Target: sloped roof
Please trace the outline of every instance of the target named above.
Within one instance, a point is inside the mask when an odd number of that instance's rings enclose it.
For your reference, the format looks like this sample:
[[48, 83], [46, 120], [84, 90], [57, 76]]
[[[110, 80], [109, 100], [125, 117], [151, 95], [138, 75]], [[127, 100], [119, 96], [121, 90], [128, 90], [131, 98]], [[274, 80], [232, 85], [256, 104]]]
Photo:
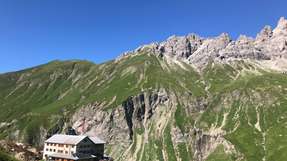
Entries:
[[68, 135], [56, 134], [54, 135], [44, 142], [51, 143], [66, 144], [70, 144], [75, 145], [77, 144], [85, 138], [88, 136], [82, 136], [84, 135], [80, 136], [74, 135]]
[[80, 142], [87, 137], [96, 144], [105, 144], [105, 141], [102, 140], [97, 137], [90, 137], [83, 135], [66, 135], [60, 134], [56, 134], [54, 135], [45, 141], [46, 143], [50, 143], [65, 144], [76, 145]]
[[97, 137], [89, 137], [90, 141], [91, 140], [96, 144], [105, 144], [106, 142]]

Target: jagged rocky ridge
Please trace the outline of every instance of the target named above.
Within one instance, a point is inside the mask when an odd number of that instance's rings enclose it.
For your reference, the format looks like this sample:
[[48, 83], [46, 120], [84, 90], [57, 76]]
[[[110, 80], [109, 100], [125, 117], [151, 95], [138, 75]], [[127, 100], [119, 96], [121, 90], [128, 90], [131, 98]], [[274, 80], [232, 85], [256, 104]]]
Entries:
[[149, 45], [145, 45], [136, 49], [135, 51], [129, 52], [124, 53], [119, 59], [134, 53], [137, 53], [143, 50], [161, 57], [167, 57], [175, 59], [180, 60], [193, 65], [200, 70], [206, 67], [210, 60], [221, 62], [226, 62], [236, 60], [248, 59], [261, 61], [262, 60], [268, 60], [275, 61], [278, 59], [287, 59], [287, 21], [283, 16], [279, 21], [277, 27], [273, 30], [268, 26], [264, 27], [255, 39], [242, 35], [235, 41], [230, 38], [228, 34], [224, 33], [217, 37], [213, 38], [203, 38], [195, 34], [190, 34], [186, 36], [173, 36], [169, 38], [165, 41], [160, 43], [153, 43]]

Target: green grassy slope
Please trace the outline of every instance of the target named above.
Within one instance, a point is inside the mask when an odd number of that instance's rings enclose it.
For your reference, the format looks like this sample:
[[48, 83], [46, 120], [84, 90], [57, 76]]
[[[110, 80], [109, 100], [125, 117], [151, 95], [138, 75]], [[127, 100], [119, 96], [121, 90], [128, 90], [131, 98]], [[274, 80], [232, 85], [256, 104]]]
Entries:
[[[39, 141], [40, 127], [49, 131], [62, 129], [55, 129], [55, 125], [62, 121], [68, 121], [69, 116], [77, 109], [90, 103], [99, 102], [111, 103], [106, 111], [117, 107], [130, 96], [134, 96], [144, 91], [153, 91], [159, 89], [165, 89], [170, 93], [174, 93], [177, 98], [177, 105], [161, 136], [154, 135], [157, 133], [153, 124], [149, 124], [149, 142], [141, 147], [138, 153], [138, 160], [151, 160], [155, 157], [159, 160], [191, 160], [194, 156], [193, 142], [189, 140], [179, 143], [173, 142], [172, 134], [173, 128], [179, 128], [182, 134], [187, 134], [195, 127], [208, 132], [212, 129], [219, 128], [224, 131], [224, 138], [235, 147], [235, 152], [225, 153], [223, 146], [219, 146], [205, 159], [210, 161], [229, 160], [240, 160], [257, 161], [265, 159], [267, 161], [282, 161], [286, 158], [287, 142], [287, 132], [286, 128], [287, 110], [286, 106], [287, 82], [286, 75], [274, 72], [268, 72], [243, 62], [238, 62], [236, 66], [224, 65], [209, 65], [203, 73], [198, 73], [190, 66], [184, 63], [180, 66], [176, 64], [171, 64], [160, 58], [143, 53], [117, 61], [112, 61], [99, 65], [83, 61], [56, 61], [37, 67], [17, 72], [0, 75], [0, 109], [5, 112], [0, 112], [0, 122], [5, 122], [6, 126], [0, 127], [0, 137], [13, 139], [17, 136], [14, 131], [18, 130], [23, 141], [36, 145]], [[198, 111], [192, 111], [185, 104], [203, 99], [207, 101], [206, 109]], [[134, 140], [134, 145], [145, 133], [140, 128]]]

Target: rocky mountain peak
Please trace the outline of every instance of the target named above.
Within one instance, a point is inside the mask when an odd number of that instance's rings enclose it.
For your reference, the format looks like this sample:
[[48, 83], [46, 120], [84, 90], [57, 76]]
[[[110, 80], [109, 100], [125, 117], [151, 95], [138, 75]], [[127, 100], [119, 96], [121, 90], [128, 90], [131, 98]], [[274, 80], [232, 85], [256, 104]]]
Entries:
[[271, 38], [273, 34], [273, 32], [271, 26], [265, 26], [261, 31], [258, 35], [257, 33], [256, 41], [257, 40], [261, 42], [263, 42]]
[[287, 20], [283, 17], [282, 16], [278, 22], [278, 23], [277, 27], [273, 30], [275, 31], [273, 31], [275, 35], [282, 34], [284, 34], [286, 37], [287, 33]]
[[252, 39], [252, 38], [245, 35], [240, 35], [236, 42], [238, 44], [245, 44], [255, 40]]
[[232, 41], [232, 40], [228, 33], [223, 33], [217, 37], [217, 39], [225, 43], [228, 43]]

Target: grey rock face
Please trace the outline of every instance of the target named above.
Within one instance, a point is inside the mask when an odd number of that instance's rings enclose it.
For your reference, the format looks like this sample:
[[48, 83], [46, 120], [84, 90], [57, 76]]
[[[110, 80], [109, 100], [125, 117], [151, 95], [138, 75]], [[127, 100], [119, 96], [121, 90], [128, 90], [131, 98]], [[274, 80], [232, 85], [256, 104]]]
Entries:
[[110, 110], [103, 110], [106, 108], [105, 104], [101, 104], [97, 103], [86, 106], [79, 109], [73, 116], [70, 123], [77, 134], [83, 134], [91, 136], [97, 136], [107, 141], [109, 145], [113, 145], [112, 155], [118, 155], [116, 151], [120, 149], [125, 151], [129, 147], [131, 142], [133, 141], [135, 130], [139, 129], [143, 129], [147, 123], [153, 116], [159, 106], [169, 101], [169, 97], [165, 91], [166, 90], [158, 90], [160, 91], [148, 92], [144, 92], [138, 95], [127, 98], [120, 106]]
[[188, 57], [192, 55], [193, 51], [194, 53], [202, 43], [202, 39], [196, 35], [192, 34], [190, 34], [190, 35], [182, 37], [178, 37], [174, 36], [170, 37], [167, 41], [160, 43], [158, 47], [157, 54], [162, 55], [167, 55], [173, 57], [179, 58], [183, 58], [187, 59]]
[[259, 42], [263, 42], [267, 41], [272, 37], [273, 33], [271, 26], [265, 26], [261, 31], [258, 35], [257, 33], [256, 41]]
[[276, 28], [273, 30], [275, 31], [273, 31], [275, 36], [277, 35], [281, 36], [279, 35], [283, 35], [286, 36], [287, 32], [287, 20], [283, 17], [281, 17]]
[[98, 104], [96, 103], [82, 108], [74, 114], [71, 121], [72, 127], [76, 132], [78, 134], [86, 134], [92, 136], [97, 136], [103, 139], [111, 142], [115, 144], [119, 141], [125, 142], [128, 144], [129, 137], [125, 134], [129, 133], [129, 128], [125, 125], [127, 124], [123, 114], [125, 111], [121, 108], [116, 108], [111, 111], [108, 111], [102, 110], [106, 107], [102, 104]]
[[224, 63], [229, 61], [238, 60], [244, 60], [246, 59], [260, 61], [264, 60], [268, 60], [272, 61], [278, 59], [287, 59], [287, 20], [282, 17], [279, 21], [277, 26], [274, 30], [269, 26], [264, 27], [255, 39], [242, 35], [235, 41], [230, 38], [228, 34], [224, 33], [217, 37], [213, 38], [202, 38], [194, 34], [192, 34], [185, 36], [173, 36], [169, 38], [165, 41], [160, 43], [154, 43], [149, 45], [145, 45], [141, 47], [134, 51], [126, 53], [122, 57], [128, 56], [133, 53], [144, 52], [151, 53], [161, 57], [172, 58], [172, 59], [181, 60], [185, 62], [193, 65], [199, 69], [203, 68], [211, 61], [215, 61], [219, 63]]
[[231, 44], [231, 39], [228, 34], [224, 33], [219, 36], [214, 38], [205, 39], [203, 42], [203, 43], [187, 60], [187, 62], [199, 68], [203, 68], [205, 66], [212, 60], [217, 57], [219, 57], [218, 53], [225, 48], [230, 42]]
[[220, 60], [231, 59], [245, 59], [264, 60], [268, 60], [271, 58], [267, 56], [267, 55], [263, 53], [261, 49], [256, 47], [254, 42], [255, 42], [252, 38], [242, 35], [237, 39], [239, 40], [230, 43], [223, 49], [218, 52], [218, 57], [220, 62]]
[[168, 96], [165, 94], [161, 93], [157, 93], [147, 94], [143, 93], [137, 96], [131, 97], [130, 97], [125, 101], [123, 102], [122, 106], [124, 109], [125, 113], [125, 117], [129, 130], [130, 139], [134, 138], [133, 137], [134, 129], [141, 128], [145, 127], [144, 126], [144, 120], [150, 119], [155, 111], [155, 109], [158, 105], [163, 103], [168, 100]]

